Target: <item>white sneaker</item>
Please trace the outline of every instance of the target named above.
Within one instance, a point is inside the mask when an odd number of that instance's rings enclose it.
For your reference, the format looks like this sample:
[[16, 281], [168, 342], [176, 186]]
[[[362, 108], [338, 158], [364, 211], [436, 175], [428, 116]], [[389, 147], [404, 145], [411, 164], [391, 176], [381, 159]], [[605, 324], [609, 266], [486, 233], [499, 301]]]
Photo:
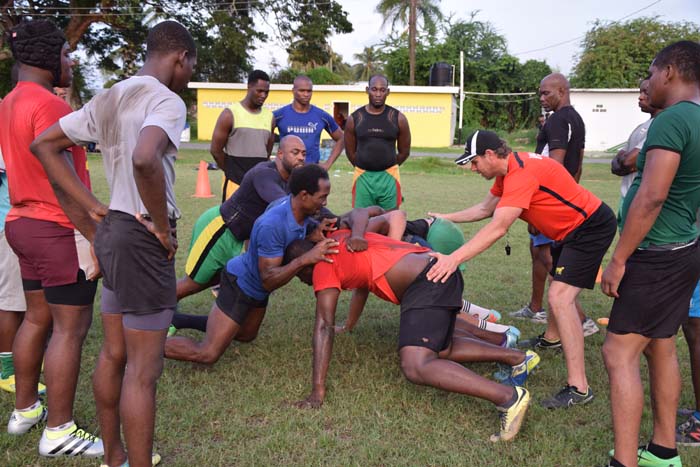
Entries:
[[599, 328], [596, 324], [592, 318], [586, 317], [586, 318], [582, 323], [583, 333], [584, 337], [587, 337], [596, 333], [599, 332]]
[[534, 322], [541, 323], [547, 323], [547, 314], [545, 310], [541, 309], [536, 312], [531, 309], [529, 304], [520, 309], [510, 313], [510, 317], [511, 316], [515, 318], [528, 319]]
[[58, 433], [45, 429], [43, 432], [39, 445], [39, 455], [50, 457], [63, 456], [75, 456], [96, 457], [103, 456], [104, 452], [103, 442], [100, 438], [89, 433], [74, 424], [72, 426]]
[[42, 403], [37, 409], [29, 412], [30, 416], [25, 416], [26, 412], [20, 412], [16, 410], [13, 410], [7, 426], [8, 433], [14, 435], [20, 435], [26, 433], [33, 427], [46, 420], [47, 416], [47, 409]]

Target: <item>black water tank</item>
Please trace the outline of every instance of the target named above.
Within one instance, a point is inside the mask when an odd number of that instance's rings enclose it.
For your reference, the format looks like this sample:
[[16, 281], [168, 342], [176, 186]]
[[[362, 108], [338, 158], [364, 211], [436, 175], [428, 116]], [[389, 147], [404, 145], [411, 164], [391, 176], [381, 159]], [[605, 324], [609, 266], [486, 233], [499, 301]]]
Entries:
[[443, 62], [437, 62], [431, 66], [430, 70], [429, 83], [430, 86], [452, 86], [452, 76], [453, 68], [450, 64]]

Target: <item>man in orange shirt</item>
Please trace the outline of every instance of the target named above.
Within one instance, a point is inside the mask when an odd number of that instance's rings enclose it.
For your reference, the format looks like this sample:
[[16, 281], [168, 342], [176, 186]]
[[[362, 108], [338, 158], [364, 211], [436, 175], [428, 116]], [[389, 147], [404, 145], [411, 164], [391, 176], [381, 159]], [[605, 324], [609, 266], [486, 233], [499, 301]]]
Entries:
[[613, 211], [594, 195], [579, 185], [560, 163], [536, 154], [514, 152], [494, 132], [479, 130], [468, 137], [465, 153], [456, 160], [457, 165], [465, 165], [471, 161], [471, 170], [488, 179], [496, 179], [489, 193], [482, 202], [464, 210], [448, 214], [438, 215], [454, 222], [472, 222], [492, 217], [491, 222], [485, 226], [460, 248], [448, 256], [437, 253], [438, 261], [427, 274], [429, 280], [444, 282], [461, 263], [469, 260], [486, 250], [505, 234], [516, 219], [521, 218], [555, 242], [552, 248], [553, 263], [551, 273], [553, 280], [548, 293], [552, 317], [560, 334], [568, 371], [568, 382], [560, 392], [542, 402], [543, 406], [552, 409], [587, 403], [593, 399], [593, 393], [587, 382], [585, 370], [583, 333], [575, 306], [575, 300], [582, 288], [592, 289], [603, 257], [614, 238], [617, 226]]

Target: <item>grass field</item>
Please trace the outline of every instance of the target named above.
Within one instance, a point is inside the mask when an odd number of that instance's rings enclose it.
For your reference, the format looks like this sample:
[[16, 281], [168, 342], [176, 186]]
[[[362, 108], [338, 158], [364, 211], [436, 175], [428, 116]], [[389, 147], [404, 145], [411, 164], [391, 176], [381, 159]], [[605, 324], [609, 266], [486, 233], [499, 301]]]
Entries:
[[[300, 410], [291, 405], [308, 394], [311, 378], [311, 336], [314, 319], [314, 300], [312, 290], [296, 280], [271, 295], [268, 315], [257, 340], [250, 344], [233, 344], [221, 360], [211, 368], [167, 360], [158, 391], [158, 417], [155, 444], [165, 466], [380, 465], [418, 466], [423, 465], [589, 467], [603, 464], [612, 442], [606, 375], [600, 352], [605, 331], [585, 339], [588, 376], [597, 397], [589, 406], [551, 413], [533, 403], [523, 428], [514, 442], [493, 445], [487, 437], [498, 429], [495, 408], [487, 402], [408, 383], [400, 373], [397, 353], [398, 307], [372, 298], [354, 332], [336, 337], [325, 406], [317, 411]], [[506, 312], [520, 308], [529, 298], [530, 266], [525, 223], [517, 222], [506, 238], [513, 250], [510, 256], [504, 254], [505, 239], [468, 264], [465, 273], [465, 296], [475, 303]], [[401, 170], [406, 210], [412, 220], [431, 210], [449, 212], [482, 199], [490, 184], [477, 175], [465, 172], [442, 158], [410, 159]], [[182, 274], [193, 222], [203, 210], [217, 203], [218, 195], [210, 199], [193, 199], [198, 160], [211, 158], [202, 151], [184, 151], [177, 163], [177, 195], [183, 214], [179, 227], [178, 274]], [[98, 460], [41, 460], [36, 453], [40, 432], [35, 430], [19, 438], [0, 433], [0, 465], [97, 466]], [[89, 429], [97, 429], [90, 379], [101, 342], [102, 328], [96, 306], [94, 323], [86, 342], [75, 412], [77, 420]], [[539, 370], [527, 384], [536, 401], [556, 391], [565, 381], [566, 374], [562, 354], [544, 354]], [[617, 208], [619, 180], [610, 174], [607, 165], [586, 164], [582, 183], [613, 207]], [[338, 213], [350, 208], [351, 167], [343, 161], [334, 167], [329, 207]], [[582, 292], [581, 301], [588, 314], [596, 318], [607, 315], [611, 301], [598, 290]], [[181, 302], [181, 312], [205, 314], [209, 309], [213, 298], [208, 291]], [[684, 342], [678, 339], [684, 384], [681, 406], [691, 406], [688, 356]], [[101, 163], [97, 156], [90, 156], [90, 168], [98, 196], [105, 201], [108, 196]], [[686, 466], [700, 466], [700, 451], [680, 448]], [[525, 338], [540, 332], [543, 326], [521, 321], [516, 323]], [[14, 401], [8, 393], [0, 394], [1, 412], [9, 417]], [[648, 408], [643, 419], [642, 442], [649, 438], [651, 417]], [[471, 365], [472, 369], [489, 377], [496, 367], [492, 364]], [[213, 190], [218, 194], [221, 172], [209, 172]], [[338, 320], [345, 319], [349, 294], [343, 294]], [[465, 235], [470, 236], [483, 224], [463, 225]]]

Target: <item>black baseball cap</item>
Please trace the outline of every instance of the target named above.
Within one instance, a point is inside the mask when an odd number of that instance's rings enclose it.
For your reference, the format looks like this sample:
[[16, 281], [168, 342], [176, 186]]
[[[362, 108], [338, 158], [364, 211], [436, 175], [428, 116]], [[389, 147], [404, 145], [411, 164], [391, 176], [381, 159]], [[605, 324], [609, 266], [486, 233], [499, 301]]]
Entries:
[[501, 140], [497, 134], [491, 131], [485, 130], [475, 130], [467, 139], [464, 154], [455, 159], [455, 163], [459, 165], [465, 165], [472, 161], [476, 156], [485, 154], [486, 150], [496, 150], [502, 145]]

